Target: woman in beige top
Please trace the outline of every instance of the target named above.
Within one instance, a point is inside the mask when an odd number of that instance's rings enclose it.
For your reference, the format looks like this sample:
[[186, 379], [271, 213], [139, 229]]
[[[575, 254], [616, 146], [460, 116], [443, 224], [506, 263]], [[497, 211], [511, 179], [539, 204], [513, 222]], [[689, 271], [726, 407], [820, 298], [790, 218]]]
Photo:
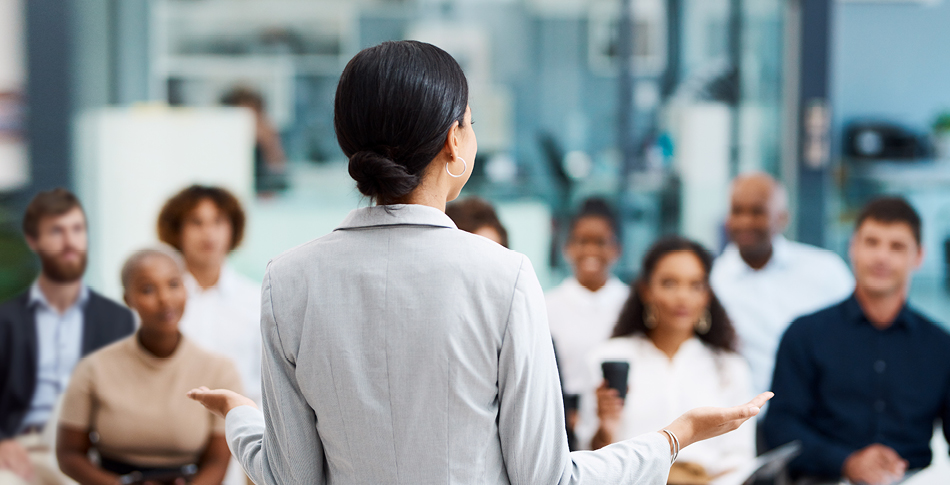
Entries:
[[[234, 390], [242, 388], [236, 367], [226, 358], [206, 351], [182, 336], [177, 327], [187, 300], [180, 263], [175, 252], [149, 248], [134, 254], [123, 267], [122, 276], [126, 303], [140, 315], [141, 327], [135, 334], [88, 356], [78, 364], [64, 397], [57, 443], [57, 455], [62, 471], [82, 484], [109, 485], [144, 480], [151, 476], [195, 475], [189, 479], [192, 484], [220, 484], [225, 474], [230, 455], [224, 435], [224, 421], [186, 398], [185, 393], [197, 385], [213, 382], [218, 386]], [[87, 456], [92, 447], [102, 456], [99, 464], [93, 463]], [[94, 444], [89, 437], [92, 432], [99, 436]], [[155, 484], [166, 480], [154, 479]]]

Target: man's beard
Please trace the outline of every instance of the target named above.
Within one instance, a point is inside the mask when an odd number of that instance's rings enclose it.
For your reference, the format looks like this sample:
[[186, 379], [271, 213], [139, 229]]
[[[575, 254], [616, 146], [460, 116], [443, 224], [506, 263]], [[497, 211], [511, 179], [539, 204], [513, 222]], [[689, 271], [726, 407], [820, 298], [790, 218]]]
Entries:
[[77, 251], [79, 257], [78, 261], [72, 262], [63, 262], [58, 258], [59, 254], [47, 254], [43, 252], [39, 252], [39, 256], [41, 263], [43, 274], [51, 280], [57, 283], [71, 283], [81, 279], [85, 271], [87, 264], [87, 253], [84, 251]]

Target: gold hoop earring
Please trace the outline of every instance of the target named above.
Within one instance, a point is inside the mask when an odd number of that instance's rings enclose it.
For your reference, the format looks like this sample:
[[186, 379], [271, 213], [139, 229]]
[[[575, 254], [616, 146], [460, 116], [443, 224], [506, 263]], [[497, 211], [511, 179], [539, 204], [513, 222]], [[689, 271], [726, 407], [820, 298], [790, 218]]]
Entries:
[[711, 315], [709, 310], [707, 309], [704, 314], [696, 324], [695, 329], [697, 333], [703, 335], [708, 333], [711, 328]]
[[657, 325], [656, 313], [652, 306], [646, 306], [644, 310], [644, 326], [648, 329], [655, 329]]

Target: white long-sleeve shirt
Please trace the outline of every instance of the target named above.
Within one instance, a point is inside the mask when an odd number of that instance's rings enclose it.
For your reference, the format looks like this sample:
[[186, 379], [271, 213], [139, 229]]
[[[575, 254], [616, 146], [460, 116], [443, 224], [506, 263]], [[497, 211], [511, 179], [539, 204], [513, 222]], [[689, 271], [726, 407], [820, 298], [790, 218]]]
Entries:
[[541, 287], [528, 259], [483, 237], [460, 231], [442, 211], [422, 205], [358, 208], [333, 233], [280, 255], [269, 264], [262, 295], [263, 367], [263, 414], [249, 407], [234, 408], [226, 418], [228, 445], [257, 484], [578, 484], [665, 484], [670, 468], [670, 444], [657, 431], [595, 452], [568, 452], [562, 400]]
[[611, 277], [600, 290], [593, 292], [584, 287], [573, 277], [569, 277], [545, 295], [549, 323], [558, 354], [560, 374], [562, 378], [564, 391], [568, 393], [577, 394], [582, 392], [586, 383], [587, 360], [590, 351], [609, 339], [617, 323], [620, 312], [629, 295], [629, 287], [615, 277]]
[[231, 358], [241, 375], [245, 391], [255, 402], [260, 403], [261, 358], [260, 303], [260, 285], [238, 273], [226, 264], [222, 269], [218, 282], [214, 287], [202, 288], [190, 273], [185, 273], [184, 282], [189, 295], [184, 314], [179, 324], [180, 330], [194, 342], [207, 349]]

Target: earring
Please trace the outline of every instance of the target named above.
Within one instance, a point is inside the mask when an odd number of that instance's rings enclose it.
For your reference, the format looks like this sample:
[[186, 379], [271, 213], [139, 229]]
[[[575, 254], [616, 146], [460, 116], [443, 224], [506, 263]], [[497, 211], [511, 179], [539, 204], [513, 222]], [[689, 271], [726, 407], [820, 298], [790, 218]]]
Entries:
[[445, 169], [448, 174], [449, 175], [454, 178], [459, 178], [463, 176], [467, 170], [467, 164], [464, 159], [460, 157], [456, 157], [458, 161], [459, 160], [462, 161], [463, 165], [463, 171], [459, 174], [458, 175], [452, 174], [447, 163], [445, 166]]
[[711, 327], [711, 315], [708, 309], [707, 309], [704, 314], [696, 324], [695, 328], [696, 332], [702, 335], [708, 333]]
[[644, 324], [647, 329], [656, 329], [657, 323], [655, 311], [652, 306], [646, 306], [644, 313]]

